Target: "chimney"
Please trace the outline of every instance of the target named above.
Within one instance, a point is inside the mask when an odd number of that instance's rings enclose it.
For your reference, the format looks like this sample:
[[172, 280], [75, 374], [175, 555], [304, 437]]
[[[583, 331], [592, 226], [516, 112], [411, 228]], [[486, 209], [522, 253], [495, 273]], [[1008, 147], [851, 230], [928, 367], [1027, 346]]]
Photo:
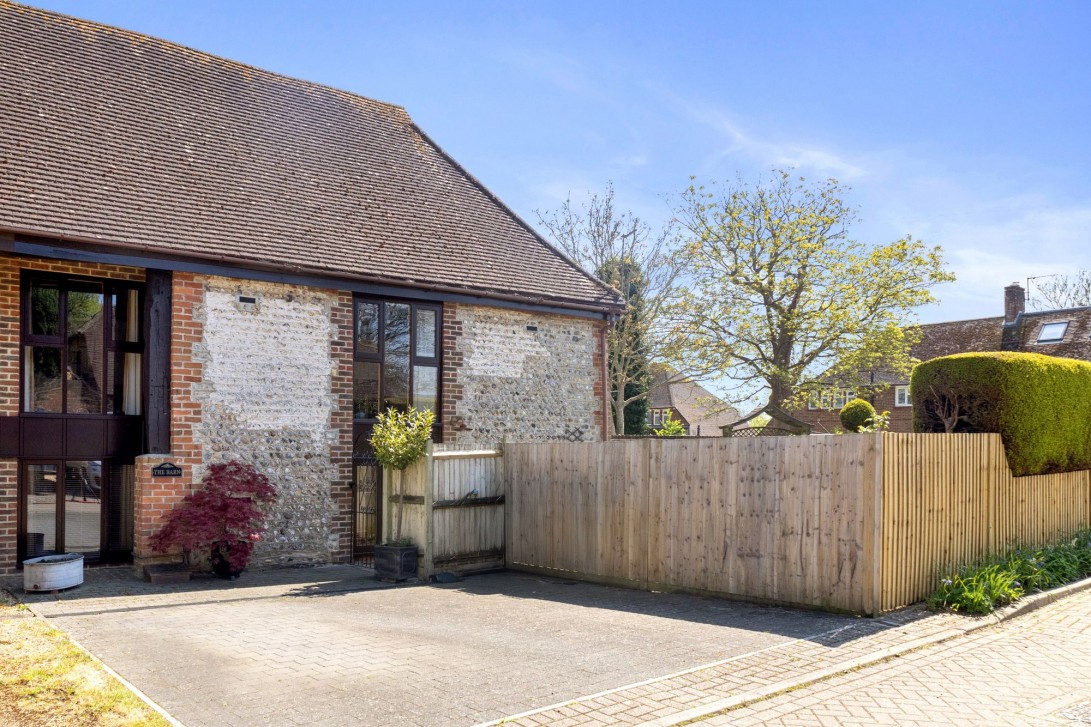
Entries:
[[1004, 288], [1004, 323], [1002, 327], [1002, 333], [1001, 350], [1010, 351], [1020, 350], [1020, 327], [1016, 325], [1018, 317], [1025, 312], [1025, 289], [1016, 282]]
[[1011, 324], [1015, 322], [1017, 317], [1025, 311], [1025, 291], [1023, 287], [1016, 282], [1004, 288], [1004, 319], [1005, 324]]

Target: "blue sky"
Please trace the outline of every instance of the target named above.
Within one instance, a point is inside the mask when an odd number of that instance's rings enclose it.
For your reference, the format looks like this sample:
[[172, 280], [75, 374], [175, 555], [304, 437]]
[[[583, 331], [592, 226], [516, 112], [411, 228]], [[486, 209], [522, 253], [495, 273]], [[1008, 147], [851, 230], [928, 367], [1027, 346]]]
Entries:
[[873, 3], [645, 2], [272, 2], [38, 0], [30, 4], [142, 32], [244, 62], [403, 105], [425, 131], [531, 224], [537, 209], [554, 209], [570, 193], [577, 199], [613, 180], [620, 203], [655, 224], [671, 217], [671, 202], [695, 174], [701, 181], [755, 178], [775, 166], [794, 165], [804, 176], [837, 178], [853, 187], [849, 198], [861, 211], [854, 237], [883, 244], [908, 234], [943, 247], [960, 281], [937, 290], [942, 303], [919, 311], [923, 322], [1001, 314], [1003, 285], [1033, 276], [1091, 268], [1091, 51], [1086, 39], [1091, 26], [1091, 5], [1084, 2]]

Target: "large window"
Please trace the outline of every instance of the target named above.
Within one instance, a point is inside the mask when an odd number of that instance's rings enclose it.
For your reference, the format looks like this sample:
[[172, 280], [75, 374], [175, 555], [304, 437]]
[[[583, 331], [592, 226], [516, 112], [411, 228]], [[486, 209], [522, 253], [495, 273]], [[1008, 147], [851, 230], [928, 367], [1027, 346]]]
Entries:
[[820, 391], [813, 395], [808, 404], [808, 408], [814, 410], [839, 410], [844, 407], [847, 402], [855, 398], [855, 393], [853, 389], [835, 388], [828, 388]]
[[404, 411], [409, 407], [432, 410], [439, 417], [440, 322], [442, 309], [436, 305], [358, 298], [354, 305], [354, 369], [353, 404], [354, 418], [361, 422], [373, 421], [380, 412], [392, 407]]
[[52, 277], [30, 277], [24, 286], [23, 327], [23, 413], [141, 415], [142, 387], [141, 289], [131, 284]]

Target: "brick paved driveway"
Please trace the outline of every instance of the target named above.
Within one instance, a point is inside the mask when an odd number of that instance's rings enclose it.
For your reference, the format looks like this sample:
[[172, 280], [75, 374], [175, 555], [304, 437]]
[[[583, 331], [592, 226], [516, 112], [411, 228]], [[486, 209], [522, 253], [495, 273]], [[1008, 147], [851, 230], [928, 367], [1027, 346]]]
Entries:
[[364, 570], [348, 566], [246, 573], [237, 583], [200, 579], [184, 586], [151, 586], [133, 578], [127, 569], [89, 570], [85, 586], [54, 596], [30, 596], [28, 602], [187, 725], [417, 725], [468, 724], [493, 719], [831, 631], [854, 621], [846, 617], [676, 595], [646, 593], [509, 573], [479, 576], [449, 585], [379, 588]]
[[838, 677], [702, 721], [697, 724], [742, 727], [754, 725], [898, 725], [902, 727], [921, 725], [1065, 725], [1072, 727], [1091, 724], [1091, 589], [1068, 597], [1010, 621], [867, 668]]

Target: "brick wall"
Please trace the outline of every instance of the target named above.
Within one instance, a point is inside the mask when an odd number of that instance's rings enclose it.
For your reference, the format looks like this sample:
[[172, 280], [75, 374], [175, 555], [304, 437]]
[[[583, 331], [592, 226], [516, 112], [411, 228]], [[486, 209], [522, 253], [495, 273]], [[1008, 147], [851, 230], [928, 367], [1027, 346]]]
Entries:
[[[912, 432], [912, 407], [895, 407], [895, 390], [892, 386], [880, 391], [875, 395], [864, 397], [873, 404], [877, 412], [890, 411], [889, 430], [895, 432]], [[839, 410], [827, 410], [805, 409], [790, 412], [794, 417], [812, 425], [814, 433], [831, 433], [842, 428], [839, 415]]]
[[443, 346], [444, 359], [443, 388], [444, 440], [450, 442], [499, 443], [505, 441], [556, 441], [578, 431], [586, 442], [602, 438], [602, 377], [601, 322], [581, 318], [458, 304], [445, 304]]
[[349, 562], [352, 556], [353, 480], [352, 462], [353, 436], [353, 311], [352, 294], [340, 292], [331, 306], [331, 322], [330, 353], [332, 365], [332, 392], [335, 400], [330, 415], [330, 428], [336, 433], [329, 455], [336, 472], [335, 479], [329, 484], [333, 510], [331, 521], [330, 544], [331, 559], [335, 562]]
[[[201, 339], [203, 328], [197, 313], [203, 298], [203, 285], [194, 274], [177, 272], [172, 274], [170, 427], [172, 452], [168, 455], [147, 455], [137, 458], [134, 493], [134, 559], [138, 569], [146, 563], [173, 558], [152, 552], [149, 540], [159, 530], [168, 512], [193, 490], [196, 470], [201, 469], [202, 451], [194, 436], [194, 426], [200, 422], [201, 409], [192, 392], [193, 386], [201, 381], [203, 374], [201, 363], [194, 357], [194, 347]], [[182, 467], [183, 476], [175, 478], [151, 478], [151, 467], [163, 461], [170, 461]]]
[[[19, 413], [20, 320], [19, 316], [20, 302], [21, 270], [26, 269], [53, 273], [135, 281], [143, 281], [145, 276], [142, 269], [113, 265], [51, 260], [0, 254], [0, 416], [13, 416]], [[17, 491], [18, 469], [16, 459], [0, 460], [0, 574], [15, 572], [17, 553], [18, 502]]]

